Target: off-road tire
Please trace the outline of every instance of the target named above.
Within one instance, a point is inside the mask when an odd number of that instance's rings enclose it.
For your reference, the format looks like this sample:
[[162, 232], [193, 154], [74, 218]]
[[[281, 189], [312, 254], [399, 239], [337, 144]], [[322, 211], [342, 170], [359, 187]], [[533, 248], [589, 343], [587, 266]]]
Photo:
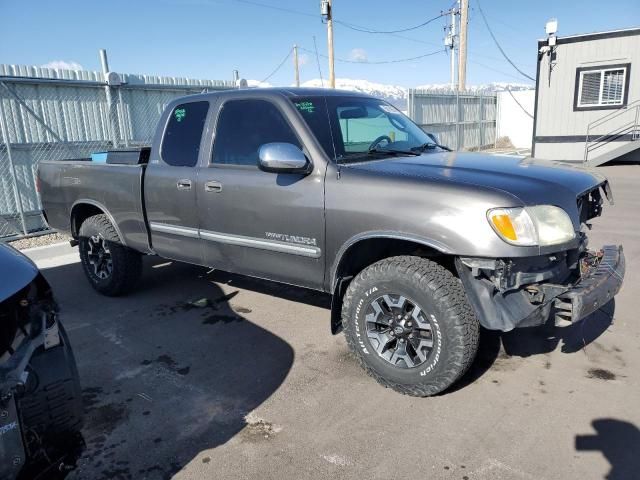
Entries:
[[[81, 262], [86, 276], [93, 288], [100, 293], [107, 296], [119, 296], [130, 292], [134, 287], [142, 274], [142, 258], [141, 254], [123, 245], [114, 227], [106, 215], [100, 214], [89, 217], [81, 224], [79, 232], [79, 249]], [[89, 238], [96, 235], [101, 236], [109, 247], [112, 263], [112, 271], [108, 278], [99, 278], [94, 272], [93, 266], [89, 263]]]
[[[410, 256], [399, 256], [381, 260], [359, 273], [350, 284], [343, 298], [342, 323], [348, 345], [366, 372], [382, 385], [406, 395], [422, 397], [438, 394], [452, 385], [465, 373], [472, 363], [476, 354], [479, 340], [479, 323], [468, 301], [460, 281], [451, 272], [441, 265], [425, 258]], [[377, 354], [366, 333], [365, 312], [373, 297], [382, 295], [386, 292], [394, 292], [411, 298], [430, 314], [432, 319], [434, 343], [433, 351], [426, 363], [412, 368], [402, 368], [388, 362]]]

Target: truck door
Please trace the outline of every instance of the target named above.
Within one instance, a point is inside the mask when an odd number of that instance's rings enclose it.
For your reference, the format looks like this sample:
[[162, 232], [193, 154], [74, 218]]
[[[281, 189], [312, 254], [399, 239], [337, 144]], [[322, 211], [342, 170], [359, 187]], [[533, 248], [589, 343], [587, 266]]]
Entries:
[[200, 154], [203, 134], [209, 109], [209, 101], [197, 100], [176, 105], [167, 116], [160, 119], [167, 126], [157, 134], [148, 167], [145, 175], [144, 194], [147, 216], [154, 252], [163, 257], [198, 264], [203, 264], [198, 229], [198, 218], [196, 204], [196, 192], [197, 166]]
[[[228, 97], [219, 110], [210, 162], [202, 167], [197, 180], [197, 209], [200, 215], [200, 231], [206, 264], [224, 270], [314, 288], [322, 288], [324, 265], [324, 179], [326, 160], [313, 148], [304, 148], [301, 140], [307, 133], [295, 128], [297, 111], [286, 98], [249, 98], [245, 95], [241, 98]], [[302, 149], [313, 164], [313, 171], [307, 175], [295, 173], [270, 173], [258, 169], [258, 151], [261, 146], [272, 142], [284, 142], [294, 144]]]

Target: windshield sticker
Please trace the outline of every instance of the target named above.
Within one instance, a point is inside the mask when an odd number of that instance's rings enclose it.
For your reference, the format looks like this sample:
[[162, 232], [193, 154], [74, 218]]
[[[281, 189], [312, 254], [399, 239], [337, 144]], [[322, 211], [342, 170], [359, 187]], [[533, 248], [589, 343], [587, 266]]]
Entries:
[[312, 102], [306, 101], [305, 102], [301, 102], [295, 103], [295, 105], [298, 109], [299, 110], [306, 113], [312, 113], [314, 112], [316, 107], [315, 106]]
[[183, 108], [179, 108], [181, 109], [177, 109], [174, 111], [174, 115], [177, 122], [181, 122], [186, 116], [186, 110]]

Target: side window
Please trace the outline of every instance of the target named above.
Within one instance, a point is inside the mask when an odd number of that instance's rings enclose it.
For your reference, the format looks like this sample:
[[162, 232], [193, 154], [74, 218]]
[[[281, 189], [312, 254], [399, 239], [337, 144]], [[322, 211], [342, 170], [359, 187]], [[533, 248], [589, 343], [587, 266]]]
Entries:
[[204, 101], [181, 104], [175, 107], [171, 113], [163, 138], [161, 148], [161, 154], [163, 161], [172, 166], [183, 166], [194, 167], [197, 163], [200, 147], [201, 139], [209, 107], [209, 102]]
[[212, 160], [214, 164], [246, 165], [257, 166], [259, 148], [264, 144], [274, 142], [282, 142], [291, 143], [300, 147], [300, 143], [291, 128], [275, 105], [267, 101], [261, 100], [231, 100], [224, 104], [218, 119]]

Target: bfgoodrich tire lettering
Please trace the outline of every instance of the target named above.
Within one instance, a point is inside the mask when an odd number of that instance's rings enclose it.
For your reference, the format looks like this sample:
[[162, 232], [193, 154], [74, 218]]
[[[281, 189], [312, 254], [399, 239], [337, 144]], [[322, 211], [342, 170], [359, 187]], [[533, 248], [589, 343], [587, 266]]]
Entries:
[[133, 289], [141, 274], [142, 267], [141, 254], [122, 245], [117, 232], [105, 214], [88, 217], [82, 224], [79, 233], [79, 245], [80, 257], [86, 277], [94, 289], [107, 296], [115, 296], [127, 293]]
[[[477, 350], [479, 334], [479, 324], [468, 302], [460, 281], [442, 266], [423, 257], [399, 256], [382, 260], [365, 269], [350, 283], [343, 300], [342, 321], [347, 342], [365, 370], [381, 384], [404, 394], [416, 396], [430, 396], [445, 390], [463, 375], [472, 363]], [[377, 301], [384, 311], [385, 320], [381, 320], [382, 343], [393, 337], [385, 349], [380, 349], [379, 330], [371, 329], [372, 317], [378, 307], [371, 306]], [[417, 328], [423, 329], [421, 341], [416, 341], [415, 337]], [[408, 346], [410, 341], [421, 346], [420, 351]], [[397, 348], [402, 340], [405, 346], [398, 355]], [[411, 357], [403, 360], [403, 353]]]

